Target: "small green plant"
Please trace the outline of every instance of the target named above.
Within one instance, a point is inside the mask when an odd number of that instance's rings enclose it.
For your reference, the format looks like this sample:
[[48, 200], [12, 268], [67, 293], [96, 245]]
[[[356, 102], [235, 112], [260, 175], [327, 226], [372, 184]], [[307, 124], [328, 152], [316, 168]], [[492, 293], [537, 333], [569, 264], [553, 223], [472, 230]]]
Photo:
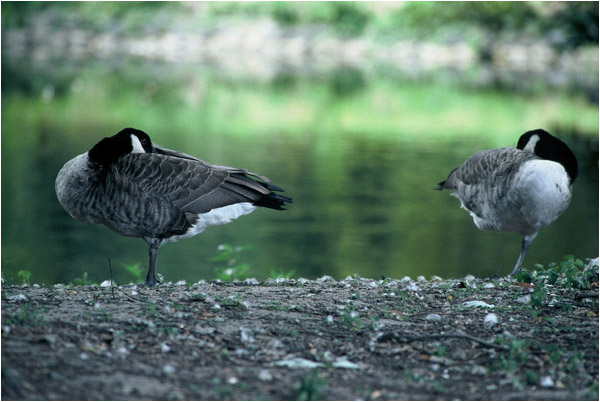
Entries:
[[143, 278], [143, 276], [144, 272], [139, 263], [135, 263], [137, 264], [122, 264], [122, 265], [127, 272], [133, 276], [135, 282], [138, 282], [145, 278]]
[[355, 310], [353, 306], [349, 305], [346, 308], [345, 312], [341, 315], [340, 319], [342, 325], [352, 330], [356, 330], [360, 329], [363, 325], [359, 313]]
[[218, 254], [210, 260], [213, 262], [218, 262], [222, 264], [214, 269], [216, 278], [223, 281], [242, 280], [248, 277], [246, 274], [250, 268], [250, 264], [240, 263], [238, 260], [240, 253], [252, 248], [248, 246], [234, 247], [228, 244], [223, 244], [218, 246]]
[[536, 280], [534, 291], [531, 295], [530, 303], [531, 307], [536, 308], [541, 308], [547, 296], [547, 289], [543, 278]]
[[8, 316], [5, 320], [5, 324], [10, 325], [18, 326], [22, 327], [31, 325], [32, 326], [42, 325], [43, 321], [40, 316], [40, 313], [32, 308], [30, 304], [26, 304], [21, 307], [12, 315]]
[[312, 370], [306, 374], [301, 378], [300, 383], [295, 395], [294, 400], [309, 401], [322, 400], [321, 390], [325, 384], [325, 380], [319, 377], [317, 370]]
[[240, 293], [236, 293], [236, 295], [230, 295], [226, 297], [224, 297], [216, 296], [215, 299], [220, 305], [224, 306], [241, 307], [245, 307], [242, 300], [241, 295]]
[[27, 270], [22, 270], [18, 271], [17, 275], [22, 283], [22, 284], [27, 285], [29, 286], [30, 284], [31, 272]]
[[74, 281], [69, 283], [70, 286], [84, 286], [93, 284], [93, 282], [92, 281], [88, 279], [88, 275], [85, 271], [82, 275], [82, 277], [75, 278], [72, 280]]
[[145, 302], [141, 304], [142, 309], [143, 310], [138, 313], [138, 315], [143, 316], [141, 315], [157, 318], [161, 316], [160, 310], [158, 306], [158, 305], [155, 304], [150, 302]]
[[271, 268], [269, 272], [269, 278], [276, 279], [282, 278], [287, 279], [291, 279], [295, 272], [295, 270], [285, 271], [283, 271], [283, 269], [274, 270], [276, 269]]
[[[498, 361], [489, 368], [494, 371], [498, 370], [508, 372], [514, 372], [521, 367], [527, 359], [527, 350], [529, 347], [529, 343], [523, 339], [513, 339], [505, 343], [508, 348], [508, 352], [499, 354]], [[503, 342], [496, 339], [495, 343], [503, 343]]]

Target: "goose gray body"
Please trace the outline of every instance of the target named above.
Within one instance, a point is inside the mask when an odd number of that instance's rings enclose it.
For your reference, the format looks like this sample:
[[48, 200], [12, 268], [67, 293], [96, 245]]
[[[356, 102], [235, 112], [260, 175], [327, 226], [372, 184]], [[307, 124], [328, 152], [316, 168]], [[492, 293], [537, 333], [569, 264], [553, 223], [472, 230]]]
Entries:
[[461, 206], [469, 212], [478, 228], [482, 230], [515, 232], [523, 236], [521, 252], [511, 275], [516, 274], [521, 266], [529, 247], [539, 231], [553, 222], [566, 210], [571, 200], [572, 185], [577, 175], [577, 163], [574, 155], [567, 145], [543, 130], [533, 130], [522, 135], [516, 147], [501, 148], [481, 151], [471, 156], [460, 166], [453, 170], [445, 181], [441, 182], [437, 190], [449, 189], [460, 200]]
[[92, 224], [103, 224], [115, 232], [125, 236], [143, 238], [149, 245], [149, 267], [146, 283], [151, 285], [156, 283], [156, 260], [159, 247], [164, 243], [190, 237], [200, 233], [210, 226], [227, 223], [260, 207], [282, 210], [292, 199], [276, 193], [283, 189], [272, 184], [268, 178], [240, 169], [225, 166], [211, 165], [192, 156], [168, 149], [153, 146], [148, 135], [137, 129], [125, 129], [112, 137], [105, 138], [89, 151], [67, 162], [58, 174], [55, 187], [59, 202], [72, 217], [80, 221]]

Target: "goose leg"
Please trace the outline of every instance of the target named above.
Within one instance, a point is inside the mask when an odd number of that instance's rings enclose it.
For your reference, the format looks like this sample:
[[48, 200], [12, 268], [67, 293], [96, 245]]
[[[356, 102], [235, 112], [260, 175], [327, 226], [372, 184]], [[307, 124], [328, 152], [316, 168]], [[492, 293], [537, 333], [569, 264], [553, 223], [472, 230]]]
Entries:
[[148, 244], [149, 258], [149, 267], [145, 282], [146, 285], [151, 286], [155, 285], [157, 281], [156, 280], [156, 262], [159, 248], [162, 243], [162, 240], [153, 238], [151, 239], [145, 239]]
[[521, 251], [518, 259], [517, 262], [510, 275], [513, 276], [518, 272], [521, 267], [525, 257], [529, 249], [531, 244], [537, 235], [537, 232], [533, 233], [533, 234], [524, 236], [522, 242]]

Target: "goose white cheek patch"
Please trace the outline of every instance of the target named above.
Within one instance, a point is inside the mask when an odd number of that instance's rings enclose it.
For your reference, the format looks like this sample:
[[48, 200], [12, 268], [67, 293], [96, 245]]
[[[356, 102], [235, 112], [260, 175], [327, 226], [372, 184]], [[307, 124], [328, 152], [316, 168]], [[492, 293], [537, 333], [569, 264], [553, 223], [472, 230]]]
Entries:
[[535, 147], [540, 139], [539, 135], [536, 134], [536, 135], [531, 136], [524, 149], [524, 151], [529, 151], [527, 152], [535, 153]]
[[132, 148], [133, 148], [131, 152], [134, 153], [144, 153], [146, 152], [143, 147], [139, 139], [136, 135], [132, 134], [130, 135], [131, 139]]

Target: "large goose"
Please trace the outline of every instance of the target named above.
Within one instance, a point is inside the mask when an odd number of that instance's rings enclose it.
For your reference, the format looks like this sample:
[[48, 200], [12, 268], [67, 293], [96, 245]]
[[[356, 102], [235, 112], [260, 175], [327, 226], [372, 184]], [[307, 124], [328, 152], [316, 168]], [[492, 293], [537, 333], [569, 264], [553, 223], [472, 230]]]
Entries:
[[572, 186], [578, 174], [577, 158], [565, 143], [542, 129], [525, 132], [519, 139], [516, 147], [511, 147], [486, 150], [476, 153], [451, 172], [446, 180], [440, 183], [436, 190], [448, 189], [461, 201], [461, 207], [469, 212], [478, 228], [482, 230], [517, 232], [523, 236], [521, 251], [511, 275], [515, 275], [520, 268], [532, 242], [540, 230], [555, 221], [566, 209], [570, 203]]
[[128, 237], [141, 237], [147, 242], [149, 251], [149, 267], [145, 282], [148, 286], [156, 284], [156, 262], [159, 248], [162, 244], [197, 235], [212, 225], [225, 224], [260, 207], [283, 210], [286, 203], [291, 203], [292, 199], [276, 193], [284, 191], [265, 177], [240, 169], [209, 164], [194, 157], [180, 152], [154, 146], [146, 132], [126, 127], [114, 136], [104, 138], [87, 152], [67, 162], [58, 174], [55, 185], [58, 200], [66, 211], [75, 219], [92, 224], [101, 223], [117, 233]]

